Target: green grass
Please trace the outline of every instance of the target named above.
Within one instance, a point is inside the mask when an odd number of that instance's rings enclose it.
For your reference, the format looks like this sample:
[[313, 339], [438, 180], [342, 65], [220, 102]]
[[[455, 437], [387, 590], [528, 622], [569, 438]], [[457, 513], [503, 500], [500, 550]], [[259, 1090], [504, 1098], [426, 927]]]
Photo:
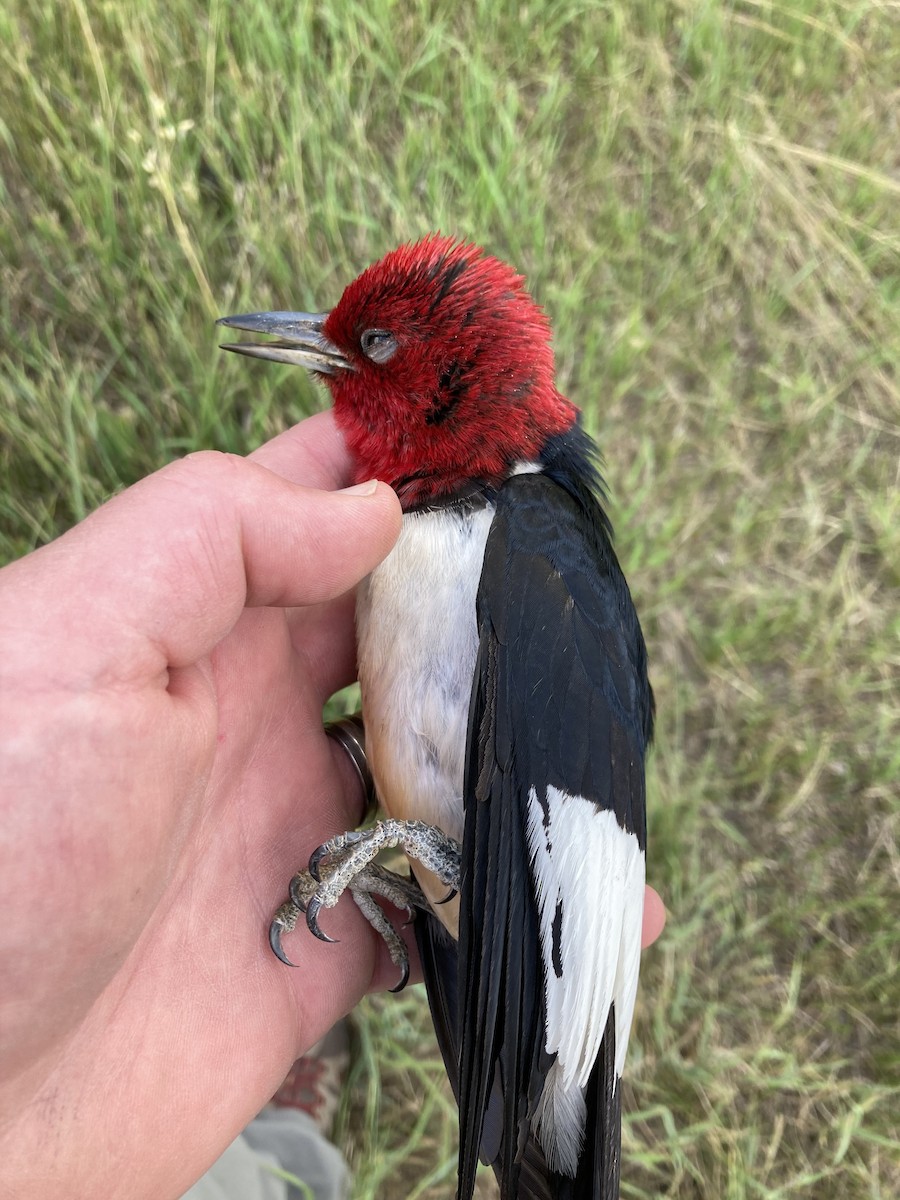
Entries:
[[[435, 228], [478, 240], [522, 269], [554, 321], [560, 385], [583, 406], [605, 449], [621, 553], [646, 626], [659, 705], [659, 735], [651, 773], [650, 874], [671, 909], [667, 934], [647, 956], [628, 1072], [623, 1198], [886, 1200], [900, 1195], [898, 985], [900, 725], [900, 162], [897, 125], [900, 10], [887, 0], [606, 0], [332, 3], [42, 3], [11, 0], [0, 13], [0, 479], [1, 554], [14, 557], [56, 535], [122, 485], [197, 446], [245, 451], [323, 401], [300, 373], [252, 366], [218, 352], [214, 316], [254, 308], [326, 308], [359, 269], [393, 245]], [[359, 1054], [339, 1132], [356, 1169], [356, 1197], [447, 1197], [455, 1152], [454, 1120], [420, 995], [372, 1000], [358, 1013]]]

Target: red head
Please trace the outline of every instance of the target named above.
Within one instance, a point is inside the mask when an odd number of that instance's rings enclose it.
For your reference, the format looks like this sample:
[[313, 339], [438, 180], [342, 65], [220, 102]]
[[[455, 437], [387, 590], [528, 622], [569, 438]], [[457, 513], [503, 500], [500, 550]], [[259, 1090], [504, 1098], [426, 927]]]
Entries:
[[377, 477], [397, 487], [405, 507], [454, 491], [468, 481], [500, 482], [515, 462], [537, 458], [547, 439], [571, 427], [577, 409], [555, 390], [549, 322], [512, 269], [477, 248], [435, 235], [392, 251], [353, 280], [329, 315], [269, 314], [227, 319], [229, 325], [280, 334], [285, 340], [278, 345], [233, 347], [286, 361], [300, 361], [323, 375], [333, 395], [335, 416], [356, 459], [358, 479]]

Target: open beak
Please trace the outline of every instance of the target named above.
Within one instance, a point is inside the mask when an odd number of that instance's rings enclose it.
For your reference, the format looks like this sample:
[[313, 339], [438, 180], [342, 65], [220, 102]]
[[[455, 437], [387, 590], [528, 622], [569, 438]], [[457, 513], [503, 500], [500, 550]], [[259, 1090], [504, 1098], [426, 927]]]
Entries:
[[271, 342], [246, 342], [221, 344], [222, 349], [271, 361], [303, 366], [313, 371], [324, 374], [335, 374], [342, 370], [352, 369], [351, 363], [323, 333], [323, 327], [329, 313], [263, 312], [225, 317], [218, 320], [217, 325], [258, 334], [264, 334], [279, 339]]

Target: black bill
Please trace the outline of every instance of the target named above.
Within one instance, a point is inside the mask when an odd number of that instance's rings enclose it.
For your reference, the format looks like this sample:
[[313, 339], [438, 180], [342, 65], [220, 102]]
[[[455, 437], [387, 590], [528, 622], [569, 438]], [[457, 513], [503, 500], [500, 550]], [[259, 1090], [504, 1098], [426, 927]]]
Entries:
[[351, 364], [324, 334], [322, 329], [329, 313], [279, 312], [275, 311], [231, 316], [219, 319], [217, 325], [272, 337], [278, 340], [267, 342], [246, 342], [222, 344], [222, 349], [271, 361], [297, 365], [324, 374], [334, 374], [341, 370], [352, 369]]

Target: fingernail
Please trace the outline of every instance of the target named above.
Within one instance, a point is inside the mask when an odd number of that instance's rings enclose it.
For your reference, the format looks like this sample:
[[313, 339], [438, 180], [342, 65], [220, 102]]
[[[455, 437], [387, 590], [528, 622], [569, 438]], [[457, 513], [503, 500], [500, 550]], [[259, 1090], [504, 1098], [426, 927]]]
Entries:
[[373, 479], [357, 484], [342, 490], [341, 494], [353, 496], [365, 496], [373, 494], [377, 488], [378, 484], [378, 480]]

